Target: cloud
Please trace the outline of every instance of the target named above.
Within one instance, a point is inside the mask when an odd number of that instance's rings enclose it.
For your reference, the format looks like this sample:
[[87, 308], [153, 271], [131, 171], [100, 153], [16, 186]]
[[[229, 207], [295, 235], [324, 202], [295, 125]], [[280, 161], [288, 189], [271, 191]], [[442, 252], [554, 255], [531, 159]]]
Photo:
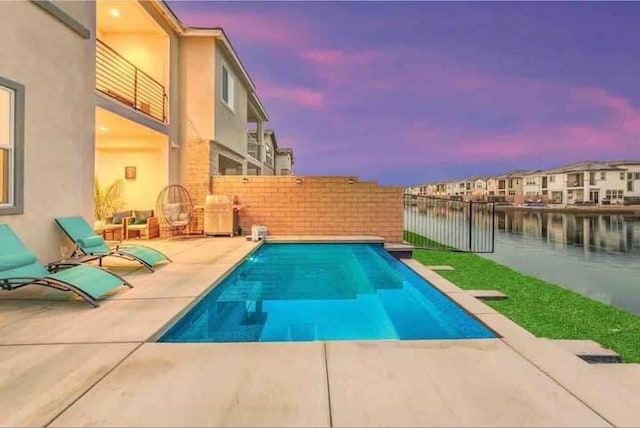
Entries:
[[170, 5], [186, 25], [196, 27], [222, 27], [230, 38], [234, 40], [267, 46], [282, 47], [290, 47], [304, 43], [309, 39], [310, 34], [303, 25], [300, 25], [298, 20], [290, 18], [283, 14], [264, 12], [232, 12], [210, 7], [212, 3], [206, 2], [188, 2], [172, 1]]
[[300, 56], [305, 60], [313, 64], [329, 66], [344, 65], [362, 65], [367, 64], [381, 56], [381, 53], [371, 50], [356, 52], [348, 52], [340, 50], [330, 49], [320, 49], [318, 50], [307, 50], [300, 53]]
[[325, 97], [323, 93], [316, 90], [303, 87], [272, 85], [267, 84], [261, 86], [260, 91], [263, 98], [280, 101], [298, 106], [317, 109], [321, 109], [325, 107]]

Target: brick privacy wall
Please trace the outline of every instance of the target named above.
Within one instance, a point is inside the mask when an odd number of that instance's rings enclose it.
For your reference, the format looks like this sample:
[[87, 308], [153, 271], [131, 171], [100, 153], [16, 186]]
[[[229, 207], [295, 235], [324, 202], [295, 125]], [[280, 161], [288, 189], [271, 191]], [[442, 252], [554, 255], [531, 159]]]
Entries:
[[[239, 221], [244, 234], [249, 234], [253, 224], [267, 225], [269, 236], [294, 236], [309, 235], [332, 236], [381, 236], [388, 242], [403, 242], [403, 189], [398, 187], [383, 187], [374, 182], [357, 182], [349, 184], [349, 177], [248, 176], [214, 176], [212, 180], [213, 194], [235, 197], [237, 202], [243, 206]], [[303, 183], [297, 184], [296, 179], [301, 179]]]

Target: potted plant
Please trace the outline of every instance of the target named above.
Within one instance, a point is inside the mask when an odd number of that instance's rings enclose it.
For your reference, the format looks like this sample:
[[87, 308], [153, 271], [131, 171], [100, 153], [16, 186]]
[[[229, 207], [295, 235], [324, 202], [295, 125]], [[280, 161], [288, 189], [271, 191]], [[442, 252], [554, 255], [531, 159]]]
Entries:
[[102, 187], [97, 176], [94, 181], [94, 216], [96, 221], [95, 224], [96, 229], [104, 226], [106, 220], [107, 220], [123, 206], [122, 195], [122, 189], [123, 179], [117, 179], [109, 185]]

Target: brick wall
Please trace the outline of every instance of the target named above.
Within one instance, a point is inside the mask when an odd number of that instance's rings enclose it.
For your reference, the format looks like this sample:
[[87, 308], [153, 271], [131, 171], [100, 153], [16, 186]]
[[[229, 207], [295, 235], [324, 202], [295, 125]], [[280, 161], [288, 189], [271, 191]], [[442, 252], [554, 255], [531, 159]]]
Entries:
[[403, 189], [398, 187], [383, 187], [374, 182], [356, 182], [349, 184], [349, 177], [248, 176], [214, 176], [212, 180], [213, 193], [234, 197], [243, 208], [240, 214], [240, 224], [244, 234], [250, 233], [251, 225], [256, 224], [266, 225], [271, 236], [313, 235], [332, 236], [381, 236], [388, 242], [402, 242], [403, 234], [403, 209], [402, 205]]

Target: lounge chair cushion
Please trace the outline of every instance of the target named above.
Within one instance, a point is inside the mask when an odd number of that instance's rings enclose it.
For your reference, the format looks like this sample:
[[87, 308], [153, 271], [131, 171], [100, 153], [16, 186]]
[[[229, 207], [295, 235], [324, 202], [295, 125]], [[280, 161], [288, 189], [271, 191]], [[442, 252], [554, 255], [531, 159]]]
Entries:
[[144, 261], [151, 266], [153, 266], [159, 263], [167, 260], [166, 256], [162, 253], [154, 249], [149, 247], [139, 246], [133, 246], [129, 247], [125, 247], [119, 248], [119, 252], [124, 254], [128, 254]]
[[0, 256], [0, 271], [18, 268], [29, 265], [36, 262], [36, 257], [32, 252], [28, 251], [24, 251], [19, 253], [13, 254], [9, 254]]
[[138, 225], [139, 224], [147, 224], [148, 218], [153, 217], [153, 210], [139, 211], [136, 210], [134, 213], [135, 213], [135, 219], [134, 224]]
[[132, 213], [131, 211], [121, 211], [123, 212], [118, 212], [113, 214], [112, 223], [115, 224], [122, 224], [124, 218], [126, 217], [130, 217]]
[[101, 269], [87, 265], [79, 265], [72, 268], [63, 270], [47, 276], [49, 278], [71, 284], [75, 286], [96, 299], [101, 297], [111, 290], [123, 284], [122, 280], [115, 276], [107, 273]]
[[81, 238], [77, 240], [78, 245], [83, 249], [88, 249], [94, 247], [101, 247], [106, 244], [105, 243], [104, 239], [102, 237], [98, 236], [89, 236], [91, 237]]

